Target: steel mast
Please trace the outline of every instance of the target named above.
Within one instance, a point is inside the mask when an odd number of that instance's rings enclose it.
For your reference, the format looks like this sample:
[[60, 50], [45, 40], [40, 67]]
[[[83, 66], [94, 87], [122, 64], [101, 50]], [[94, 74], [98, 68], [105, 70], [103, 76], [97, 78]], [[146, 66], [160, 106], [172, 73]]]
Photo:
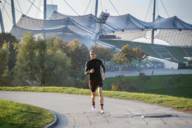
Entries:
[[[155, 22], [156, 10], [156, 0], [154, 0], [153, 7], [153, 20], [152, 18], [153, 24]], [[151, 43], [154, 44], [154, 37], [155, 29], [152, 29], [151, 38]]]

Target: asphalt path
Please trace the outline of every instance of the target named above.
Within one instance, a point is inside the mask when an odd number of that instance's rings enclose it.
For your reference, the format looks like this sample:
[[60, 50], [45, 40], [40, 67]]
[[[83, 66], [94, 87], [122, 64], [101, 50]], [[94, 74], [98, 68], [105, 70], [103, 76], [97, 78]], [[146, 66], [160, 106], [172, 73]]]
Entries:
[[137, 101], [125, 100], [114, 99], [105, 97], [104, 102], [105, 113], [100, 115], [99, 110], [99, 100], [97, 96], [96, 101], [96, 105], [97, 111], [92, 113], [91, 108], [90, 97], [88, 96], [76, 95], [53, 93], [24, 92], [0, 91], [0, 99], [5, 99], [17, 102], [22, 103], [38, 106], [47, 109], [56, 113], [58, 118], [58, 122], [55, 128], [192, 128], [192, 114], [185, 113], [176, 111], [172, 109], [156, 105], [147, 104], [142, 102]]

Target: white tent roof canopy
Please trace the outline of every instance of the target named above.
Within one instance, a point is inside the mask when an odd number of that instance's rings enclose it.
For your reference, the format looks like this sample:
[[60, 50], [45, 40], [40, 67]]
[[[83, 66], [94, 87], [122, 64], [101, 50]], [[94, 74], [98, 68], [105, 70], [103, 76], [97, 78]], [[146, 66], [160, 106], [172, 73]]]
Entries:
[[[112, 26], [118, 30], [123, 28], [124, 29], [154, 29], [177, 29], [188, 30], [192, 30], [192, 24], [187, 23], [176, 16], [171, 17], [167, 18], [161, 17], [162, 16], [158, 15], [155, 22], [156, 23], [150, 22], [143, 21], [137, 18], [130, 14], [123, 14], [125, 15], [115, 16], [109, 16], [109, 18], [107, 20], [107, 24], [111, 25]], [[96, 17], [92, 14], [83, 15], [77, 16], [71, 16], [62, 14], [56, 11], [54, 11], [50, 18], [51, 19], [62, 19], [67, 17], [71, 17], [78, 20], [82, 21], [87, 22], [92, 18], [89, 17], [92, 17], [95, 21], [96, 19]], [[86, 19], [88, 20], [85, 20]]]
[[[97, 22], [97, 17], [96, 17], [92, 14], [83, 15], [79, 16], [71, 16], [62, 14], [56, 11], [49, 17], [51, 18], [47, 20], [37, 19], [24, 15], [22, 15], [20, 19], [15, 26], [12, 27], [11, 33], [17, 37], [17, 38], [20, 38], [20, 36], [18, 37], [16, 31], [20, 31], [22, 33], [31, 31], [33, 34], [41, 32], [45, 33], [54, 32], [61, 32], [65, 33], [67, 31], [72, 31], [78, 35], [84, 36], [88, 36], [91, 38], [95, 36], [99, 31], [100, 26], [101, 28], [102, 34], [107, 34], [121, 32], [129, 33], [134, 32], [134, 36], [137, 32], [139, 33], [143, 32], [140, 36], [144, 35], [145, 31], [149, 31], [152, 29], [158, 30], [159, 31], [156, 37], [163, 40], [170, 41], [176, 41], [172, 39], [175, 37], [167, 37], [166, 31], [175, 31], [178, 40], [176, 44], [176, 45], [181, 41], [180, 43], [192, 45], [192, 39], [191, 35], [192, 31], [192, 24], [187, 23], [175, 16], [167, 18], [164, 18], [160, 16], [157, 17], [154, 23], [153, 22], [149, 22], [143, 21], [135, 17], [130, 14], [128, 14], [117, 16], [109, 16], [105, 24], [102, 24], [101, 27]], [[184, 31], [180, 36], [177, 31]], [[186, 32], [188, 36], [183, 36]], [[174, 36], [173, 34], [172, 34], [168, 36]], [[188, 40], [183, 39], [186, 37], [187, 39]], [[188, 41], [184, 43], [183, 42], [183, 41]], [[138, 35], [134, 37], [138, 37]], [[181, 36], [182, 40], [180, 38]]]
[[[103, 30], [107, 32], [115, 31], [130, 30], [135, 30], [154, 29], [168, 29], [187, 30], [192, 30], [192, 24], [187, 23], [175, 16], [167, 18], [165, 18], [158, 16], [154, 23], [152, 22], [147, 22], [140, 20], [129, 14], [124, 14], [126, 15], [115, 16], [111, 16], [107, 19], [106, 24], [103, 25]], [[91, 29], [96, 29], [97, 19], [94, 15], [91, 14], [79, 16], [69, 16], [54, 12], [51, 17], [54, 17], [54, 15], [58, 15], [61, 17], [56, 19], [52, 19], [52, 18], [47, 20], [37, 19], [24, 15], [23, 14], [17, 24], [18, 27], [29, 29], [44, 29], [48, 28], [61, 26], [66, 25], [73, 25], [75, 24], [90, 30], [95, 31]]]
[[163, 18], [159, 16], [156, 20], [153, 26], [154, 29], [171, 29], [186, 30], [192, 30], [192, 24], [187, 23], [180, 19], [176, 16], [171, 17], [167, 18]]

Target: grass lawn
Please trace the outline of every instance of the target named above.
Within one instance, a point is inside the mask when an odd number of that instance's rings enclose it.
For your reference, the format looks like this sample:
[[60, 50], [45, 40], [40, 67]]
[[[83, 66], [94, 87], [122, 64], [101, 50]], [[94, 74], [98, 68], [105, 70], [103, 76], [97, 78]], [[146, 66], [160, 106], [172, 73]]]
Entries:
[[[122, 92], [124, 91], [104, 91], [104, 95], [110, 97], [124, 99], [132, 100], [136, 100], [143, 101], [143, 102], [155, 104], [169, 107], [173, 108], [177, 110], [184, 111], [192, 111], [192, 99], [190, 98], [185, 98], [173, 96], [163, 95], [154, 94], [144, 93]], [[50, 92], [63, 93], [74, 94], [89, 95], [90, 93], [91, 92], [87, 89], [83, 89], [70, 87], [38, 87], [32, 86], [34, 87], [23, 86], [19, 86], [17, 87], [0, 87], [0, 90], [15, 91], [24, 91], [43, 92]]]
[[139, 76], [125, 77], [121, 76], [121, 77], [110, 78], [106, 80], [105, 81], [105, 89], [107, 89], [111, 90], [113, 84], [113, 86], [117, 86], [123, 91], [135, 92], [150, 93], [163, 95], [167, 95], [179, 97], [192, 98], [192, 75], [170, 75], [166, 76], [153, 76], [137, 77]]
[[0, 128], [42, 128], [48, 124], [53, 121], [53, 115], [48, 111], [44, 109], [36, 107], [29, 105], [17, 103], [11, 101], [3, 100], [0, 99]]

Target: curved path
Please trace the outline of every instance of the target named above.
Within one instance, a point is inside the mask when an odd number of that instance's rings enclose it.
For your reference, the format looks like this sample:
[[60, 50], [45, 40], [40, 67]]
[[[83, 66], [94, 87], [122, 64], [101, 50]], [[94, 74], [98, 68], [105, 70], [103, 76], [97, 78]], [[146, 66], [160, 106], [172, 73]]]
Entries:
[[[6, 99], [18, 102], [23, 103], [29, 104], [45, 108], [56, 112], [59, 118], [59, 120], [55, 128], [192, 128], [192, 114], [182, 113], [184, 112], [178, 112], [170, 108], [161, 107], [156, 105], [146, 104], [141, 102], [126, 100], [121, 100], [109, 98], [105, 98], [105, 113], [101, 114], [98, 112], [91, 112], [90, 107], [90, 96], [74, 95], [54, 93], [47, 93], [25, 92], [20, 92], [0, 91], [0, 99]], [[96, 100], [97, 108], [99, 108], [98, 101], [98, 97]]]

